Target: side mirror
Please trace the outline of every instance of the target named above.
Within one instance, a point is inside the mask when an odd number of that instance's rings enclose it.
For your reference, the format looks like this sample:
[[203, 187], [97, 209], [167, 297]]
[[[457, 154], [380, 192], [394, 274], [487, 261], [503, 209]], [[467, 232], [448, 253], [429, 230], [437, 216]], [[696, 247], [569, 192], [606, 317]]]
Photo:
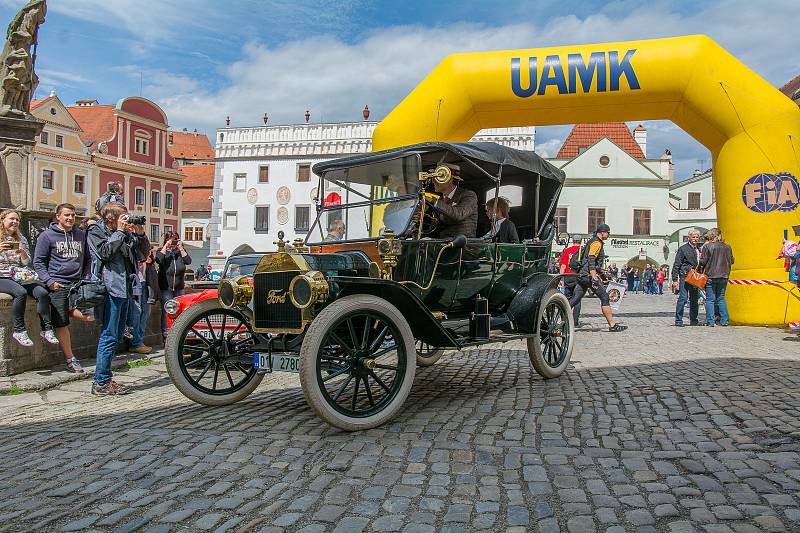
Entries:
[[463, 249], [467, 243], [467, 239], [465, 235], [461, 234], [455, 236], [451, 242], [452, 247], [455, 249]]

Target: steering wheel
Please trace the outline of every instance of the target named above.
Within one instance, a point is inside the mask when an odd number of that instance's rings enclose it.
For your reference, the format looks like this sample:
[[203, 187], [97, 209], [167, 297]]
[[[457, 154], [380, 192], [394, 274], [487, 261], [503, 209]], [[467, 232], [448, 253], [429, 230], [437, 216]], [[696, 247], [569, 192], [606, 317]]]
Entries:
[[[432, 203], [428, 202], [424, 210], [424, 216], [422, 220], [422, 236], [431, 236], [437, 231], [439, 223], [439, 217], [438, 210], [434, 207]], [[412, 217], [412, 235], [417, 236], [419, 229], [420, 217], [422, 213], [423, 202], [420, 202], [417, 207], [415, 212]]]

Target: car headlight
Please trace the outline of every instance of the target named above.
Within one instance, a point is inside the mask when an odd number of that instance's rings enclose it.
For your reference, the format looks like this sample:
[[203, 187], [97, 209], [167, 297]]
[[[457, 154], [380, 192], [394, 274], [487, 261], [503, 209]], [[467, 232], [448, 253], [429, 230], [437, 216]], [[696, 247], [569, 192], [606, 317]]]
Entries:
[[173, 316], [177, 314], [179, 309], [179, 302], [175, 299], [170, 299], [164, 303], [164, 309], [168, 315]]
[[291, 302], [299, 309], [304, 309], [317, 303], [325, 301], [328, 297], [330, 289], [328, 283], [321, 272], [317, 271], [310, 271], [310, 272], [296, 276], [289, 285], [289, 294]]
[[234, 279], [225, 279], [220, 282], [218, 290], [218, 298], [221, 305], [226, 308], [246, 305], [252, 300], [253, 289], [250, 283], [250, 279], [246, 276], [240, 276]]

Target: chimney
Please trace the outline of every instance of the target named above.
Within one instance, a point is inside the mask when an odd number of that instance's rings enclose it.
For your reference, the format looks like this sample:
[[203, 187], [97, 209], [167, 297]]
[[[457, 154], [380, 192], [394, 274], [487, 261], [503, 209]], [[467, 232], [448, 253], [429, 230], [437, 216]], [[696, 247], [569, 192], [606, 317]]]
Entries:
[[669, 179], [670, 183], [673, 183], [674, 173], [674, 169], [672, 153], [669, 149], [665, 149], [660, 161], [661, 161], [660, 168], [661, 166], [661, 176]]
[[699, 176], [701, 173], [702, 172], [698, 169], [695, 169], [693, 172], [693, 177]]
[[54, 97], [56, 96], [56, 92], [55, 90], [51, 90], [49, 97]]
[[645, 159], [647, 159], [646, 144], [647, 130], [643, 125], [639, 124], [634, 130], [634, 138], [641, 150], [644, 155]]

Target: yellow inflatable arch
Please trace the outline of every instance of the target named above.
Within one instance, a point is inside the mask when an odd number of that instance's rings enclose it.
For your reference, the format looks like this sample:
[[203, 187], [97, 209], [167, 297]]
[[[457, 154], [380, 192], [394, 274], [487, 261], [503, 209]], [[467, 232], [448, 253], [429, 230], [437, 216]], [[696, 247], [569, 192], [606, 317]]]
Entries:
[[664, 39], [449, 55], [378, 125], [373, 138], [374, 151], [430, 140], [466, 141], [481, 128], [656, 119], [670, 119], [712, 152], [719, 226], [733, 249], [735, 261], [727, 296], [732, 321], [739, 324], [776, 325], [800, 318], [800, 291], [788, 282], [781, 262], [775, 260], [785, 231], [800, 223], [798, 176], [800, 172], [800, 108], [705, 35]]

